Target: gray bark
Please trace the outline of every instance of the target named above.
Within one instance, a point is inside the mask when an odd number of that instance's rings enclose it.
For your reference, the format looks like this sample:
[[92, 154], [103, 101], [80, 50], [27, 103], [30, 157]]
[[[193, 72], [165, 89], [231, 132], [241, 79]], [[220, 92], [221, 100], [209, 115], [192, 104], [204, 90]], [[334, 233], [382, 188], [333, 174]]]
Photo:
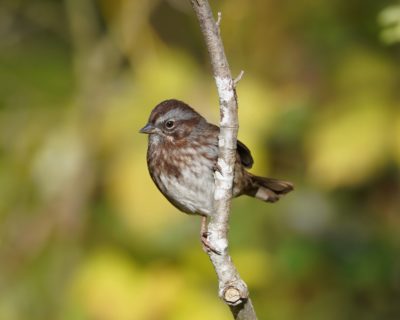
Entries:
[[208, 0], [191, 0], [192, 6], [197, 16], [206, 44], [210, 56], [214, 77], [219, 95], [220, 115], [220, 124], [218, 169], [215, 173], [214, 215], [210, 218], [208, 225], [208, 243], [221, 254], [208, 250], [208, 254], [217, 274], [219, 285], [219, 295], [231, 309], [234, 319], [241, 320], [252, 320], [257, 319], [249, 294], [247, 286], [240, 276], [228, 252], [228, 240], [227, 235], [228, 231], [234, 173], [234, 167], [236, 159], [236, 145], [238, 129], [238, 106], [235, 86], [242, 76], [243, 72], [234, 80], [231, 74], [219, 30], [222, 15], [218, 12], [218, 21], [214, 19]]

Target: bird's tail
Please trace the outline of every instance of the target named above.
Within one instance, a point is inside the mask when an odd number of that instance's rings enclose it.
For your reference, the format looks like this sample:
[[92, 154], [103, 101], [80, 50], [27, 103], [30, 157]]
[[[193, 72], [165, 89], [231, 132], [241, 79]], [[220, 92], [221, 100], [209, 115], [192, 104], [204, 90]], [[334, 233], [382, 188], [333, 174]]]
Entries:
[[291, 182], [275, 179], [256, 176], [249, 173], [251, 180], [251, 187], [247, 190], [246, 194], [261, 200], [265, 202], [275, 202], [280, 199], [281, 196], [293, 190], [295, 188]]

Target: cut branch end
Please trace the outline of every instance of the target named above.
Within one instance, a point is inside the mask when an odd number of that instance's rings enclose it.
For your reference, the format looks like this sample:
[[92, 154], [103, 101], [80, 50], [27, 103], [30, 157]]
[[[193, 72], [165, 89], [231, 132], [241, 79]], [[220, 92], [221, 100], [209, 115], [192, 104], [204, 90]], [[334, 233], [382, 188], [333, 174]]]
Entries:
[[235, 288], [231, 287], [227, 289], [224, 294], [224, 299], [228, 305], [237, 305], [241, 300], [241, 296], [239, 290]]

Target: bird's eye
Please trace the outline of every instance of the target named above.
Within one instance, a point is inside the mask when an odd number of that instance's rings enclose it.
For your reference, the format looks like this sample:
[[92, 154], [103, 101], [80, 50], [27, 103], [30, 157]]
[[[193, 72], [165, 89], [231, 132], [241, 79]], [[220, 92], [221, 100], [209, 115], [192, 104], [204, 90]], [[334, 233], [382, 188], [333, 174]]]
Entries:
[[173, 120], [169, 120], [165, 122], [165, 126], [167, 129], [171, 129], [173, 128], [175, 123], [174, 122]]

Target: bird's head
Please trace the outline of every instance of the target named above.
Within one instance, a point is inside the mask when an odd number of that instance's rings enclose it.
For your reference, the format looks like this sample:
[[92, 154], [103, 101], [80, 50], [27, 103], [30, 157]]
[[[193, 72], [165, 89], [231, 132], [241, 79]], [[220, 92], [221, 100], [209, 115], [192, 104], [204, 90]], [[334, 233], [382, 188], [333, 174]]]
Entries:
[[192, 135], [197, 133], [199, 128], [206, 123], [206, 120], [198, 113], [188, 105], [181, 101], [173, 99], [169, 100], [166, 100], [158, 104], [151, 112], [148, 122], [139, 132], [151, 135], [150, 136], [150, 140], [161, 141], [177, 142]]

